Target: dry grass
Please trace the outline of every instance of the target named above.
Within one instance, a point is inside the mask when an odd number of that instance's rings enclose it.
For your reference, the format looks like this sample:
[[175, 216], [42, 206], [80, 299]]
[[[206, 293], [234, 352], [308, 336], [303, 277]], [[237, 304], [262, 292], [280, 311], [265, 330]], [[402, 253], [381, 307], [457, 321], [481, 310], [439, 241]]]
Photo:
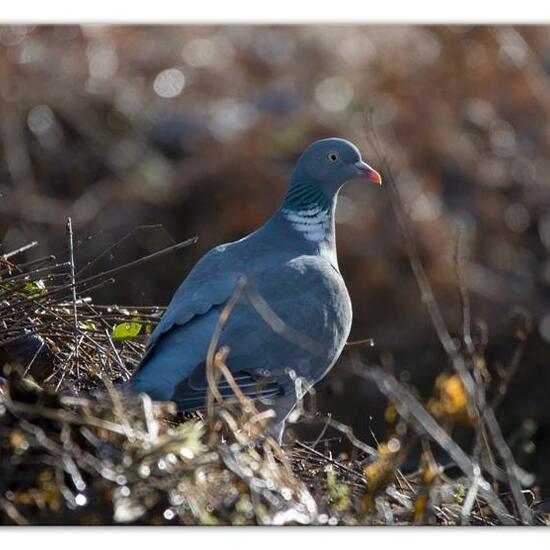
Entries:
[[[205, 416], [180, 417], [171, 404], [154, 403], [145, 396], [130, 396], [116, 388], [128, 380], [143, 354], [146, 338], [163, 312], [161, 307], [130, 308], [94, 305], [91, 295], [96, 288], [112, 283], [114, 274], [193, 243], [194, 238], [114, 269], [85, 277], [74, 266], [71, 221], [67, 225], [67, 262], [58, 262], [54, 255], [22, 264], [13, 261], [32, 244], [0, 257], [0, 349], [4, 378], [0, 386], [0, 522], [10, 524], [100, 524], [125, 523], [156, 524], [344, 524], [348, 525], [429, 524], [550, 524], [545, 502], [537, 502], [536, 493], [524, 490], [525, 482], [496, 421], [495, 410], [519, 364], [529, 329], [528, 319], [523, 321], [518, 347], [510, 363], [506, 379], [493, 399], [487, 399], [488, 382], [484, 360], [484, 341], [473, 343], [469, 327], [469, 299], [462, 280], [462, 257], [458, 240], [456, 261], [463, 313], [463, 331], [460, 344], [450, 335], [420, 261], [397, 194], [388, 160], [380, 153], [380, 163], [389, 182], [395, 212], [407, 244], [411, 266], [436, 333], [449, 358], [450, 371], [437, 378], [432, 397], [425, 405], [411, 388], [403, 387], [387, 369], [362, 364], [357, 353], [348, 368], [355, 376], [369, 378], [389, 398], [386, 418], [391, 430], [376, 450], [356, 438], [348, 426], [306, 411], [300, 398], [298, 409], [301, 420], [325, 424], [314, 442], [295, 441], [282, 447], [268, 434], [273, 411], [261, 411], [239, 391], [225, 362], [228, 349], [217, 349], [215, 336], [208, 355], [207, 374], [210, 389]], [[475, 431], [475, 445], [469, 454], [452, 439], [453, 428], [461, 423]], [[347, 440], [351, 453], [332, 456], [325, 433], [328, 427]], [[216, 388], [221, 376], [233, 386], [235, 397], [225, 401]], [[402, 471], [407, 458], [419, 453], [415, 467]], [[447, 459], [439, 464], [432, 449], [435, 444]], [[231, 311], [232, 300], [221, 315], [220, 328]], [[297, 395], [302, 395], [301, 380], [297, 379]]]

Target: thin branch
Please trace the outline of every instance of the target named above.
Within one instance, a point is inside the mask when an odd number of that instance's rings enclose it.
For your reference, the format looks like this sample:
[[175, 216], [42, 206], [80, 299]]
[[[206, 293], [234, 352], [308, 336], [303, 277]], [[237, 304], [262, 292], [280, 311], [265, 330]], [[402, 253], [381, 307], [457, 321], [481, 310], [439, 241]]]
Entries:
[[77, 299], [75, 273], [74, 251], [73, 236], [72, 221], [70, 217], [68, 217], [66, 227], [68, 239], [69, 272], [70, 277], [72, 301], [73, 323], [74, 349], [75, 351], [73, 360], [76, 364], [77, 376], [79, 376], [79, 364], [78, 349], [79, 335], [78, 324]]

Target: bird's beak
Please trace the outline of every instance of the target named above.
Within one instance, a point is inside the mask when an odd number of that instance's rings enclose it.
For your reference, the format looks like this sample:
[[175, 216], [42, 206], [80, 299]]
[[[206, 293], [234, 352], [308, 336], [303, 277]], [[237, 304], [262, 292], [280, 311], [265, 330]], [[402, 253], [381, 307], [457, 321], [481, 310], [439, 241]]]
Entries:
[[382, 185], [382, 179], [379, 173], [363, 161], [357, 161], [354, 165], [357, 169], [359, 174], [364, 177], [366, 177], [368, 181], [374, 184], [378, 185]]

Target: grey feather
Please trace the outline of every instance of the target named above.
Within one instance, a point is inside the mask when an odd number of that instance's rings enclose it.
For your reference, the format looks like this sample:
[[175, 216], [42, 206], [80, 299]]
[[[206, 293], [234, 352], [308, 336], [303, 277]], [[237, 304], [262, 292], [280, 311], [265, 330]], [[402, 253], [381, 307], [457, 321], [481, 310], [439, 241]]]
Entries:
[[[260, 229], [241, 240], [214, 248], [199, 261], [177, 290], [159, 324], [151, 335], [142, 364], [131, 382], [132, 391], [148, 393], [154, 399], [175, 401], [182, 411], [204, 408], [207, 391], [205, 368], [207, 351], [223, 308], [235, 293], [240, 280], [244, 279], [245, 283], [220, 335], [218, 345], [230, 348], [227, 363], [242, 391], [253, 399], [267, 402], [275, 409], [280, 427], [295, 404], [295, 385], [290, 375], [291, 371], [311, 384], [318, 382], [332, 367], [342, 351], [350, 331], [352, 316], [350, 300], [338, 267], [334, 234], [334, 213], [338, 189], [364, 164], [363, 171], [373, 170], [361, 161], [356, 147], [343, 140], [331, 139], [315, 143], [306, 151], [295, 169], [286, 199], [279, 211]], [[326, 159], [326, 152], [338, 151], [343, 161], [337, 171]], [[218, 388], [222, 395], [231, 396], [232, 390], [223, 379]], [[326, 182], [317, 165], [326, 161]], [[298, 187], [307, 178], [307, 187]]]

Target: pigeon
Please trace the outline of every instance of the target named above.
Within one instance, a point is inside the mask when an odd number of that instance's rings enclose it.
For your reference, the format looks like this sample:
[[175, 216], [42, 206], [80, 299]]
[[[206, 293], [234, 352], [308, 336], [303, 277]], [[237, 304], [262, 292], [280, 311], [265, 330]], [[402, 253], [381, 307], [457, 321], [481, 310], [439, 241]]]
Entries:
[[[345, 139], [329, 138], [316, 141], [305, 149], [294, 168], [282, 205], [263, 226], [242, 239], [215, 247], [201, 258], [181, 284], [148, 341], [145, 354], [129, 385], [132, 392], [148, 394], [153, 400], [176, 402], [179, 411], [187, 412], [205, 409], [208, 391], [207, 370], [210, 346], [216, 333], [216, 349], [227, 348], [226, 364], [243, 394], [262, 407], [270, 407], [277, 415], [270, 431], [281, 440], [287, 418], [297, 403], [297, 381], [301, 381], [303, 387], [313, 386], [327, 374], [340, 356], [348, 337], [352, 321], [351, 301], [338, 265], [335, 236], [335, 214], [338, 192], [347, 181], [358, 179], [381, 185], [381, 175], [363, 161], [357, 147]], [[223, 398], [235, 395], [230, 383], [222, 376], [218, 382], [218, 390]]]

